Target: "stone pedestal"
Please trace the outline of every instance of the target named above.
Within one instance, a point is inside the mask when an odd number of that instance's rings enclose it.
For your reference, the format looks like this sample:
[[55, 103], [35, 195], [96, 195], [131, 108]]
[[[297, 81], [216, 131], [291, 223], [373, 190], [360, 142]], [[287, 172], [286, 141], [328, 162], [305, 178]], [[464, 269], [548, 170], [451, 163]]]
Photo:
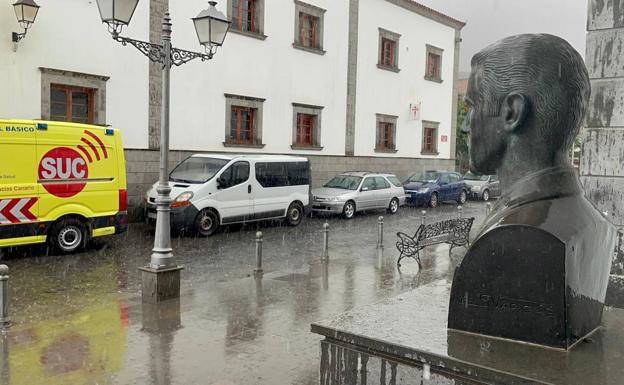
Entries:
[[[527, 342], [563, 349], [570, 349], [600, 326], [609, 278], [609, 273], [615, 241], [615, 228], [602, 219], [596, 210], [584, 213], [574, 237], [557, 238], [551, 233], [540, 228], [523, 225], [504, 225], [489, 231], [477, 239], [455, 271], [449, 306], [448, 327], [452, 329]], [[550, 216], [550, 221], [556, 223], [568, 223], [560, 218]], [[552, 207], [560, 207], [558, 202], [547, 202]], [[595, 231], [583, 230], [583, 226], [589, 227]], [[595, 220], [588, 219], [591, 214]]]
[[320, 383], [324, 385], [439, 384], [455, 385], [476, 384], [561, 384], [576, 385], [597, 384], [610, 385], [621, 384], [624, 377], [624, 309], [605, 308], [602, 326], [591, 335], [580, 342], [575, 349], [567, 351], [451, 330], [447, 328], [448, 304], [451, 284], [444, 279], [387, 300], [365, 306], [311, 325], [311, 331], [326, 337], [321, 343]]
[[150, 267], [140, 267], [142, 278], [142, 301], [148, 303], [157, 303], [165, 300], [179, 298], [180, 296], [180, 271], [184, 268], [181, 266], [177, 266], [175, 267], [160, 269], [154, 269]]

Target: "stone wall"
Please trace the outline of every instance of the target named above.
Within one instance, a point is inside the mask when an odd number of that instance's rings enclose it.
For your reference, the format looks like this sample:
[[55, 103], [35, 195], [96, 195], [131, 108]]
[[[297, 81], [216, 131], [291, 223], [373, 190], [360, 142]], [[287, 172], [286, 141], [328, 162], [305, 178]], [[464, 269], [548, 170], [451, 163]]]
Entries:
[[[607, 212], [608, 218], [622, 230], [624, 229], [624, 2], [618, 1], [589, 0], [588, 12], [586, 61], [591, 81], [592, 91], [581, 153], [580, 175], [588, 198], [594, 202], [601, 211]], [[617, 259], [614, 264], [614, 274], [624, 275], [624, 246], [620, 239]]]
[[[368, 157], [324, 156], [305, 156], [311, 161], [312, 179], [312, 187], [318, 187], [335, 175], [344, 171], [382, 171], [394, 173], [402, 180], [406, 179], [412, 173], [427, 169], [448, 170], [455, 170], [455, 161], [451, 159]], [[128, 203], [131, 211], [140, 205], [147, 190], [158, 180], [159, 164], [159, 150], [149, 150], [125, 149], [128, 192]], [[184, 151], [170, 151], [170, 169], [187, 157], [198, 152]]]

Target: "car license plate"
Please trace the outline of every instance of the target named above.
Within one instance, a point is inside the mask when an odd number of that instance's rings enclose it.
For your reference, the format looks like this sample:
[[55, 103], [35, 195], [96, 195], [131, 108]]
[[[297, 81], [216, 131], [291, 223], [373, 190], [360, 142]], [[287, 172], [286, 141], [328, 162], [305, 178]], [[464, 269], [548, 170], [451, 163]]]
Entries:
[[157, 217], [157, 213], [155, 212], [148, 212], [147, 217], [148, 215], [148, 218], [152, 219], [156, 219]]

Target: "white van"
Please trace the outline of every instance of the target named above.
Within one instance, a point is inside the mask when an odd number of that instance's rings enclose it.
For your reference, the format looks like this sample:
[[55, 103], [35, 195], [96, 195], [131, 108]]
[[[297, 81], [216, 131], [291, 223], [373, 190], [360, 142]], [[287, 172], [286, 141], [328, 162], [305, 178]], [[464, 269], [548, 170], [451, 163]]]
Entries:
[[[169, 181], [171, 188], [171, 228], [182, 230], [191, 230], [202, 236], [208, 236], [214, 233], [220, 225], [250, 222], [271, 219], [285, 218], [287, 225], [298, 226], [309, 207], [310, 187], [310, 169], [308, 159], [303, 157], [259, 155], [226, 155], [196, 154], [184, 160], [171, 171]], [[148, 220], [155, 220], [156, 214], [157, 182], [146, 195], [146, 216]]]

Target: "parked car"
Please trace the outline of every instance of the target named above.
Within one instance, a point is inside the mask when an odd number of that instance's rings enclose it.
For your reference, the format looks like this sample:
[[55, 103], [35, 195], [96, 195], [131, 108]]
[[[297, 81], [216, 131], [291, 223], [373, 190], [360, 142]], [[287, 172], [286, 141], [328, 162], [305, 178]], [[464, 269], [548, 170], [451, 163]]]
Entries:
[[[310, 189], [310, 171], [308, 158], [288, 156], [204, 155], [200, 154], [187, 158], [172, 170], [169, 177], [172, 201], [171, 206], [171, 227], [180, 230], [189, 229], [202, 236], [212, 235], [221, 225], [284, 218], [288, 225], [294, 226], [299, 224], [309, 203]], [[146, 195], [147, 221], [156, 219], [157, 182]]]
[[440, 202], [449, 201], [455, 201], [462, 204], [467, 200], [468, 188], [460, 174], [454, 172], [444, 171], [435, 171], [431, 170], [421, 172], [414, 174], [407, 179], [403, 186], [405, 190], [407, 197], [406, 201], [408, 205], [437, 207]]
[[321, 188], [312, 190], [313, 199], [312, 206], [312, 212], [342, 214], [345, 218], [350, 219], [359, 211], [384, 208], [391, 214], [396, 213], [401, 205], [405, 205], [405, 193], [399, 180], [394, 174], [364, 172], [345, 172], [334, 177]]
[[488, 201], [491, 197], [500, 196], [500, 183], [498, 177], [495, 175], [484, 175], [478, 176], [469, 172], [464, 175], [464, 179], [470, 190], [469, 196], [474, 199], [481, 199], [484, 201]]

